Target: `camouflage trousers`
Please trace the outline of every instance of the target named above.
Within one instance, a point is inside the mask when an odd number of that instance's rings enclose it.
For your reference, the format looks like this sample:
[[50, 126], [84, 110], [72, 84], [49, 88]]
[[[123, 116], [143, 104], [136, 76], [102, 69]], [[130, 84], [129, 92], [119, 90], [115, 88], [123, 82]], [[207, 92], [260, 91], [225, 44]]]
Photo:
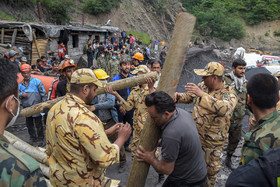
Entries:
[[130, 151], [131, 149], [132, 161], [133, 159], [136, 155], [137, 150], [139, 142], [140, 142], [140, 138], [142, 130], [139, 128], [135, 128], [135, 125], [134, 128], [131, 142], [129, 146]]
[[229, 132], [228, 142], [227, 153], [227, 154], [232, 155], [234, 152], [241, 138], [242, 122], [243, 118], [235, 120], [233, 120], [235, 121], [231, 120], [231, 124], [228, 132]]
[[209, 147], [202, 144], [202, 148], [204, 155], [205, 160], [207, 165], [207, 184], [206, 186], [210, 187], [214, 187], [216, 180], [216, 175], [221, 167], [221, 159], [220, 157], [223, 150], [223, 146], [221, 146], [213, 148], [209, 148]]
[[[126, 160], [126, 156], [124, 146], [122, 146], [120, 150], [120, 165], [125, 164]], [[105, 130], [110, 128], [111, 127], [117, 123], [112, 119], [110, 119], [107, 123], [103, 123], [104, 127]], [[115, 142], [118, 137], [117, 133], [114, 134], [108, 137], [109, 140], [113, 143]]]

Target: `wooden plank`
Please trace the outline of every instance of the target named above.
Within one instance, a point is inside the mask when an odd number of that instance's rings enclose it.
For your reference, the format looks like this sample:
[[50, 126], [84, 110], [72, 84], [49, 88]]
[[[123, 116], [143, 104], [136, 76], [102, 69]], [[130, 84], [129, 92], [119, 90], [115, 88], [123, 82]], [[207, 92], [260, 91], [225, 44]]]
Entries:
[[36, 64], [37, 59], [39, 59], [42, 55], [46, 56], [47, 54], [47, 46], [49, 42], [49, 40], [47, 39], [38, 39], [36, 40], [37, 44], [37, 45], [39, 49], [39, 53], [37, 48], [36, 46], [34, 41], [31, 46], [32, 50], [32, 59], [31, 64]]
[[4, 43], [4, 39], [5, 29], [3, 27], [1, 30], [1, 43]]
[[35, 32], [33, 32], [33, 40], [35, 44], [35, 45], [40, 57], [41, 57], [41, 52], [40, 52], [38, 44], [36, 38]]
[[[158, 75], [157, 74], [156, 72], [152, 72], [145, 74], [128, 78], [111, 82], [107, 84], [107, 86], [111, 86], [113, 89], [114, 90], [119, 90], [145, 83], [147, 78], [156, 79]], [[21, 110], [21, 115], [26, 116], [31, 116], [38, 113], [41, 113], [45, 107], [51, 108], [52, 106], [60, 100], [64, 98], [62, 97], [57, 98], [57, 99], [44, 102], [37, 104]], [[96, 93], [96, 95], [104, 94], [105, 92], [105, 88], [97, 88]]]
[[[14, 29], [11, 29], [5, 28], [5, 31], [8, 32], [14, 32]], [[23, 30], [19, 28], [17, 28], [18, 33], [19, 32], [23, 32]]]
[[14, 29], [11, 42], [11, 45], [14, 46], [15, 44], [16, 37], [17, 33], [17, 29]]
[[[195, 23], [196, 18], [192, 15], [187, 13], [179, 13], [176, 22], [172, 38], [166, 58], [166, 59], [160, 80], [157, 90], [163, 91], [167, 93], [171, 96], [173, 96], [178, 84], [180, 77], [183, 67], [185, 63], [185, 59], [187, 55], [188, 48], [188, 44], [191, 39], [193, 30]], [[141, 136], [140, 140], [139, 145], [143, 146], [147, 151], [152, 151], [157, 145], [161, 129], [156, 125], [153, 122], [150, 117], [148, 117], [144, 126]], [[149, 164], [144, 162], [138, 162], [136, 158], [134, 158], [133, 162], [127, 182], [125, 187], [144, 187], [149, 169]]]

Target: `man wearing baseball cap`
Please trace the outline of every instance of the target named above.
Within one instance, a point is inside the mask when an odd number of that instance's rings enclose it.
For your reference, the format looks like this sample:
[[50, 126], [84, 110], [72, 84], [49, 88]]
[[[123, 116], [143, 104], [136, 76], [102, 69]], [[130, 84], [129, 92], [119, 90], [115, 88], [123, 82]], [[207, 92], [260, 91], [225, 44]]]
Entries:
[[130, 125], [119, 123], [118, 137], [112, 145], [106, 135], [102, 124], [99, 118], [89, 110], [90, 106], [89, 105], [96, 95], [96, 89], [99, 87], [103, 87], [103, 85], [96, 77], [92, 70], [87, 68], [77, 70], [73, 73], [71, 78], [70, 93], [67, 93], [64, 99], [53, 106], [50, 110], [48, 114], [46, 129], [47, 152], [48, 160], [50, 167], [50, 181], [53, 186], [65, 186], [65, 184], [73, 186], [110, 186], [110, 180], [106, 181], [104, 177], [107, 167], [118, 162], [119, 160], [119, 150], [130, 136], [131, 130]]
[[199, 134], [207, 166], [207, 179], [208, 186], [215, 186], [216, 176], [221, 166], [220, 156], [224, 148], [224, 144], [228, 138], [228, 132], [230, 124], [230, 119], [237, 102], [237, 97], [233, 88], [225, 84], [223, 80], [224, 68], [220, 63], [214, 62], [209, 62], [204, 69], [194, 69], [194, 71], [197, 75], [202, 76], [203, 81], [197, 85], [193, 83], [188, 83], [185, 87], [187, 93], [175, 93], [174, 98], [175, 102], [188, 104], [194, 102], [194, 109], [192, 115], [196, 123]]

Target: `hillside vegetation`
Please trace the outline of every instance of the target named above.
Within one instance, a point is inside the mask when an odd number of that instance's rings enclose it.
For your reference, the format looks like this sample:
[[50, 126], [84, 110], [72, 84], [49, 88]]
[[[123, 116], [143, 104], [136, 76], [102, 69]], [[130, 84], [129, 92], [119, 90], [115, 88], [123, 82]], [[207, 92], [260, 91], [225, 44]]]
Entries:
[[245, 23], [251, 25], [257, 24], [263, 21], [271, 21], [280, 18], [280, 0], [180, 0], [187, 11], [193, 14], [197, 17], [197, 27], [200, 32], [203, 36], [208, 36], [220, 38], [227, 41], [231, 40], [233, 38], [240, 39], [245, 36], [243, 20], [245, 20]]
[[[35, 21], [33, 15], [37, 15], [36, 2], [40, 1], [44, 14], [44, 21], [59, 24], [64, 24], [73, 20], [77, 20], [77, 16], [81, 20], [80, 15], [84, 14], [92, 20], [96, 20], [96, 24], [103, 24], [110, 18], [115, 25], [122, 28], [126, 28], [133, 32], [143, 32], [150, 35], [157, 35], [162, 32], [168, 40], [175, 21], [173, 15], [175, 16], [174, 7], [179, 7], [176, 5], [179, 1], [187, 11], [193, 14], [197, 17], [197, 21], [195, 35], [203, 36], [202, 38], [210, 39], [214, 37], [227, 41], [234, 39], [242, 39], [246, 34], [245, 27], [255, 25], [261, 22], [274, 20], [280, 18], [280, 0], [141, 0], [137, 1], [133, 0], [0, 0], [1, 5], [3, 10], [0, 14], [0, 19], [24, 21]], [[280, 33], [279, 29], [266, 32], [263, 37], [274, 36], [279, 38]], [[146, 20], [149, 24], [157, 22], [157, 27], [153, 28], [143, 24]], [[115, 15], [120, 15], [125, 16], [120, 19]], [[141, 12], [141, 15], [135, 14], [137, 12]], [[149, 33], [152, 29], [155, 33]], [[132, 16], [135, 18], [126, 18]], [[91, 24], [95, 21], [89, 21]], [[21, 11], [25, 9], [28, 11]], [[122, 19], [126, 21], [121, 22]], [[141, 22], [142, 25], [138, 27]], [[138, 5], [142, 5], [140, 8]]]

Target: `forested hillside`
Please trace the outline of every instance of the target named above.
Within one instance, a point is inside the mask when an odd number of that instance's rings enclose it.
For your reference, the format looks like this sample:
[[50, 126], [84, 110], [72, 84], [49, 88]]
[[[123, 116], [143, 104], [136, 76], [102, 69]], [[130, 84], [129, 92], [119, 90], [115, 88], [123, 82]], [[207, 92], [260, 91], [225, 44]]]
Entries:
[[[62, 24], [67, 24], [70, 22], [81, 22], [83, 16], [85, 19], [85, 23], [92, 24], [101, 25], [110, 19], [112, 27], [113, 25], [134, 33], [148, 34], [150, 39], [170, 40], [177, 13], [184, 9], [197, 17], [197, 22], [194, 34], [196, 38], [209, 40], [218, 39], [229, 42], [233, 40], [241, 41], [229, 45], [238, 45], [242, 44], [251, 47], [251, 42], [254, 42], [253, 46], [260, 45], [267, 45], [272, 42], [279, 41], [280, 37], [280, 30], [278, 26], [273, 25], [271, 21], [276, 19], [275, 23], [279, 23], [280, 13], [280, 0], [0, 0], [0, 20], [11, 20], [29, 22], [39, 22], [38, 17], [37, 2], [39, 1], [43, 10], [43, 22], [47, 23]], [[261, 32], [254, 30], [254, 28], [264, 28]], [[260, 23], [270, 27], [265, 29]], [[241, 42], [246, 40], [246, 44]]]
[[197, 17], [197, 27], [202, 35], [207, 36], [217, 37], [228, 41], [233, 38], [240, 39], [245, 36], [244, 24], [252, 25], [257, 24], [263, 21], [271, 21], [280, 18], [280, 0], [216, 0], [180, 0], [187, 11], [193, 14]]

